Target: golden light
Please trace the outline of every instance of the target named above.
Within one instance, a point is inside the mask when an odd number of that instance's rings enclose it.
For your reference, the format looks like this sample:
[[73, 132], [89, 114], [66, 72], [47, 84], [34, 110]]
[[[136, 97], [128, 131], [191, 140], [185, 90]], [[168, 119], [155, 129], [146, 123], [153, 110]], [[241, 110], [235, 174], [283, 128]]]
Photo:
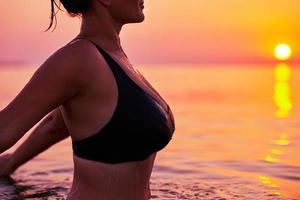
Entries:
[[267, 162], [274, 163], [280, 162], [278, 161], [280, 160], [268, 154], [265, 158], [264, 160]]
[[263, 183], [270, 186], [275, 188], [279, 186], [275, 183], [273, 183], [273, 182], [269, 177], [265, 176], [261, 176], [263, 175], [259, 176], [258, 177], [262, 183]]
[[288, 135], [286, 133], [282, 133], [279, 139], [272, 142], [274, 144], [276, 144], [282, 146], [286, 146], [290, 144], [291, 143], [289, 139], [288, 140]]
[[277, 65], [274, 72], [275, 72], [275, 76], [277, 84], [278, 82], [282, 82], [280, 83], [284, 82], [287, 83], [289, 80], [291, 76], [291, 70], [289, 66], [289, 65], [282, 63], [281, 63]]
[[284, 118], [287, 117], [292, 109], [293, 105], [290, 96], [291, 90], [290, 92], [289, 80], [291, 75], [291, 71], [290, 66], [284, 63], [281, 63], [276, 66], [274, 73], [275, 72], [276, 83], [274, 88], [275, 92], [273, 98], [277, 106], [276, 117], [280, 118]]
[[278, 44], [275, 48], [274, 53], [275, 57], [279, 60], [284, 61], [288, 60], [291, 56], [292, 55], [292, 51], [289, 45], [285, 44]]

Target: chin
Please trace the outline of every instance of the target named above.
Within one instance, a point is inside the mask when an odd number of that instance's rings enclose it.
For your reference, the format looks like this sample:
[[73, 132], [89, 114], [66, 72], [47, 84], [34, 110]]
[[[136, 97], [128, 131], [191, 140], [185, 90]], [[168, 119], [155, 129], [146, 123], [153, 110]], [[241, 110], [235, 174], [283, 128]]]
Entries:
[[140, 23], [144, 21], [145, 17], [143, 14], [141, 17], [140, 15], [139, 19], [138, 17], [135, 23]]
[[137, 15], [136, 19], [136, 23], [138, 23], [143, 22], [145, 18], [144, 13], [139, 13], [141, 14]]
[[145, 17], [144, 15], [138, 15], [140, 16], [136, 16], [130, 19], [126, 20], [127, 21], [123, 24], [136, 23], [140, 23], [144, 21]]

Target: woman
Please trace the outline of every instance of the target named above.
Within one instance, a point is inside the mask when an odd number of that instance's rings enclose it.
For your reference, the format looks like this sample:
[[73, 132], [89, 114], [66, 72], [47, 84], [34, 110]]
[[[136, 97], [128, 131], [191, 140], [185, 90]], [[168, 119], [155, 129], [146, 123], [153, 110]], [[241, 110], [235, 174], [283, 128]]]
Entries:
[[[0, 154], [14, 145], [25, 133], [45, 116], [50, 113], [36, 128], [25, 142], [12, 154], [3, 155], [1, 159], [12, 165], [3, 168], [2, 175], [9, 175], [20, 165], [58, 141], [71, 136], [72, 142], [74, 166], [74, 174], [72, 186], [67, 196], [67, 200], [83, 199], [116, 200], [145, 200], [150, 198], [149, 182], [156, 153], [165, 147], [172, 138], [175, 127], [173, 115], [168, 105], [144, 77], [132, 67], [121, 46], [119, 35], [123, 24], [143, 22], [143, 0], [59, 0], [71, 16], [81, 16], [82, 20], [80, 32], [73, 40], [54, 53], [39, 67], [30, 80], [17, 96], [0, 113]], [[53, 20], [55, 2], [52, 1], [52, 13], [50, 28]]]

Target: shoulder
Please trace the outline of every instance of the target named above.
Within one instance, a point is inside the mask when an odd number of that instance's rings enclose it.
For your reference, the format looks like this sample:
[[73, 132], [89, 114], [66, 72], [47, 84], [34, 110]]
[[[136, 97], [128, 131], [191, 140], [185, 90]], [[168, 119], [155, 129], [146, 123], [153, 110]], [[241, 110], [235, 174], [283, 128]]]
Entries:
[[52, 66], [59, 66], [64, 69], [67, 70], [71, 68], [74, 70], [83, 70], [89, 64], [93, 62], [95, 62], [95, 58], [96, 52], [93, 46], [87, 42], [85, 41], [80, 41], [78, 40], [67, 44], [56, 51], [47, 58], [45, 62], [51, 63], [55, 63], [56, 64]]
[[99, 67], [106, 65], [105, 59], [103, 57], [99, 52], [95, 45], [88, 41], [84, 40], [76, 40], [69, 43], [59, 49], [52, 54], [48, 57], [40, 68], [47, 68], [48, 74], [56, 77], [59, 76], [66, 79], [76, 80], [80, 86], [83, 86], [89, 78], [95, 75], [95, 70], [99, 69]]
[[84, 67], [82, 64], [86, 64], [87, 66], [86, 67], [89, 67], [89, 65], [98, 64], [104, 64], [105, 61], [103, 57], [99, 51], [96, 46], [89, 41], [80, 39], [78, 39], [71, 42], [70, 42], [58, 50], [56, 53], [60, 56], [68, 58], [65, 61], [70, 63], [80, 68], [80, 67]]

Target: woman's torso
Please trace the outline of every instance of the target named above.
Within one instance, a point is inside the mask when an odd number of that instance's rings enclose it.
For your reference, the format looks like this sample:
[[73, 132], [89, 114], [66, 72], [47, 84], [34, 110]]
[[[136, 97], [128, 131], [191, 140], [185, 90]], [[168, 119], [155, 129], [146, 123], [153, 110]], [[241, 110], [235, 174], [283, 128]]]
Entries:
[[74, 173], [72, 187], [69, 192], [67, 200], [95, 199], [96, 200], [147, 200], [151, 198], [150, 183], [149, 183], [155, 159], [157, 153], [155, 153], [147, 159], [143, 161], [132, 162], [117, 164], [112, 164], [100, 163], [87, 160], [74, 156]]
[[[136, 161], [116, 164], [112, 164], [83, 159], [73, 154], [74, 162], [74, 175], [73, 184], [68, 197], [70, 200], [77, 199], [97, 199], [110, 200], [119, 199], [121, 194], [123, 200], [144, 200], [150, 198], [149, 182], [156, 153], [153, 153], [150, 157], [142, 161]], [[111, 118], [116, 107], [118, 98], [118, 86], [114, 75], [109, 65], [99, 57], [98, 61], [94, 63], [86, 70], [89, 70], [86, 77], [86, 88], [85, 92], [60, 107], [66, 124], [71, 134], [72, 141], [78, 141], [91, 136], [107, 124]], [[137, 75], [130, 71], [130, 64], [125, 57], [122, 58], [115, 55], [114, 58], [120, 65], [126, 74], [138, 85], [146, 91], [162, 105], [167, 106], [156, 92], [150, 89], [151, 85]], [[75, 40], [74, 45], [83, 45], [83, 51], [87, 48], [92, 48], [94, 52], [98, 50], [89, 41], [81, 40]]]

